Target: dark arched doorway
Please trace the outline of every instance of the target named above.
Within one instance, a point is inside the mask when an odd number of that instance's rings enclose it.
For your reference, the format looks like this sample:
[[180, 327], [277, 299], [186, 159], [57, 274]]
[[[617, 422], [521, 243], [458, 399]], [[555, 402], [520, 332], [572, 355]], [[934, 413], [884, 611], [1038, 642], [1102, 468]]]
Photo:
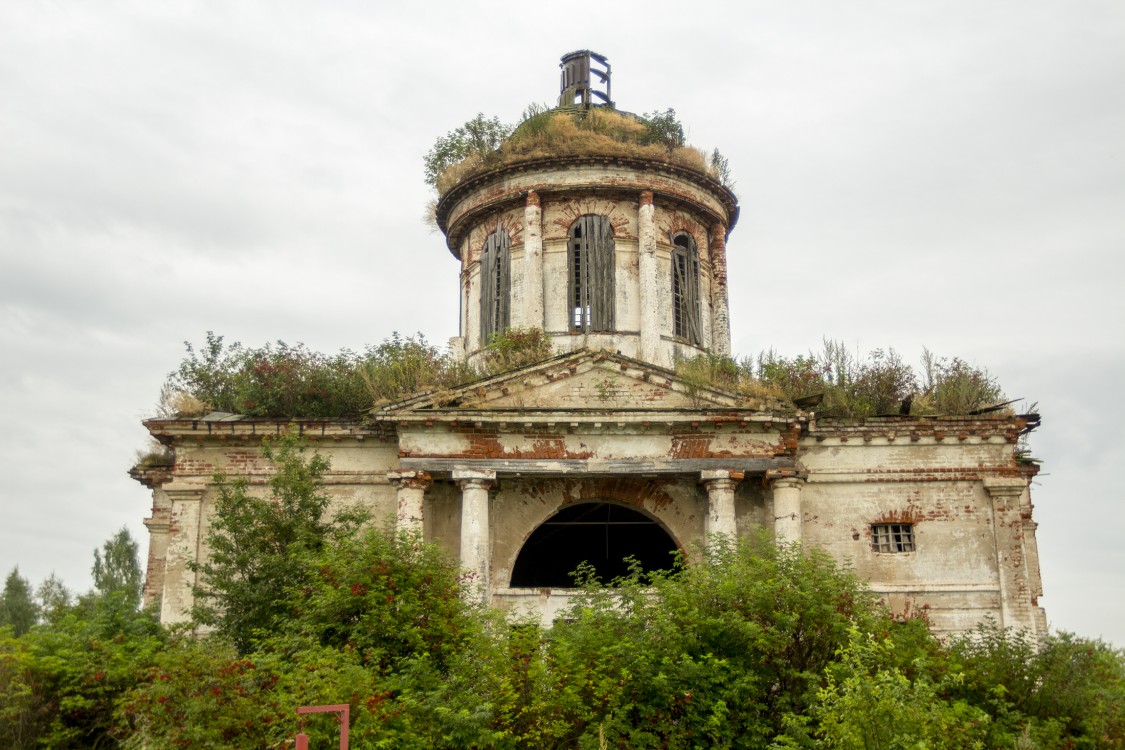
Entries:
[[607, 503], [583, 503], [565, 507], [538, 527], [524, 544], [515, 562], [510, 585], [515, 588], [534, 587], [574, 587], [574, 580], [571, 573], [584, 561], [593, 565], [600, 579], [605, 583], [628, 573], [627, 557], [635, 558], [646, 572], [670, 569], [677, 546], [671, 536], [652, 518], [631, 508]]

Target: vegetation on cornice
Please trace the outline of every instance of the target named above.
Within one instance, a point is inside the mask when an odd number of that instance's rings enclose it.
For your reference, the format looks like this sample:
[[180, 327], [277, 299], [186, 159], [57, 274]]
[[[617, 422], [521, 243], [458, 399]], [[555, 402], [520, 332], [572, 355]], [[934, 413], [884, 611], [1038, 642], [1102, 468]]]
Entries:
[[374, 406], [402, 400], [419, 393], [442, 390], [549, 358], [553, 353], [550, 340], [540, 329], [514, 329], [493, 336], [478, 368], [456, 360], [448, 352], [427, 342], [423, 335], [401, 336], [397, 332], [377, 346], [367, 346], [361, 353], [345, 349], [332, 356], [314, 352], [302, 344], [290, 345], [280, 341], [251, 349], [239, 343], [225, 344], [223, 337], [208, 331], [202, 348], [185, 341], [187, 353], [177, 369], [169, 375], [161, 391], [156, 416], [166, 418], [190, 418], [216, 411], [262, 418], [317, 418], [360, 419]]
[[161, 467], [169, 467], [174, 464], [175, 458], [173, 449], [158, 442], [151, 438], [145, 448], [136, 450], [134, 469], [145, 469]]
[[512, 164], [544, 158], [567, 156], [614, 156], [649, 159], [688, 169], [715, 179], [729, 189], [733, 186], [727, 161], [716, 149], [709, 158], [703, 151], [686, 144], [682, 125], [672, 109], [640, 116], [605, 107], [586, 109], [550, 109], [542, 105], [531, 105], [517, 126], [505, 125], [496, 118], [486, 118], [481, 114], [437, 140], [424, 159], [426, 182], [436, 188], [439, 197], [471, 177]]
[[[314, 352], [301, 344], [274, 343], [255, 348], [226, 343], [210, 331], [199, 350], [188, 342], [186, 356], [163, 386], [157, 416], [168, 418], [194, 418], [212, 411], [275, 419], [362, 419], [371, 408], [428, 392], [444, 392], [466, 383], [546, 360], [555, 354], [549, 337], [540, 329], [514, 329], [493, 336], [476, 366], [461, 362], [420, 335], [404, 337], [396, 333], [380, 344], [357, 352], [345, 349], [332, 356]], [[675, 370], [692, 394], [714, 388], [741, 396], [747, 409], [790, 410], [796, 400], [822, 416], [858, 418], [889, 414], [930, 415], [967, 415], [996, 406], [1006, 399], [991, 374], [958, 358], [937, 357], [926, 350], [918, 370], [905, 363], [893, 349], [862, 353], [850, 351], [839, 341], [825, 340], [822, 351], [787, 358], [771, 350], [737, 360], [708, 354], [677, 362]], [[155, 464], [168, 459], [156, 448], [139, 463]], [[814, 406], [805, 399], [819, 395]]]
[[677, 374], [692, 386], [718, 388], [744, 395], [750, 403], [769, 397], [780, 397], [790, 402], [820, 399], [808, 408], [823, 416], [857, 418], [885, 415], [942, 416], [971, 415], [1004, 404], [1005, 397], [998, 383], [985, 369], [974, 366], [959, 358], [937, 357], [925, 349], [920, 368], [916, 371], [892, 349], [862, 353], [850, 350], [840, 341], [824, 339], [822, 351], [791, 357], [782, 356], [772, 349], [753, 357], [735, 359], [707, 354], [677, 363]]

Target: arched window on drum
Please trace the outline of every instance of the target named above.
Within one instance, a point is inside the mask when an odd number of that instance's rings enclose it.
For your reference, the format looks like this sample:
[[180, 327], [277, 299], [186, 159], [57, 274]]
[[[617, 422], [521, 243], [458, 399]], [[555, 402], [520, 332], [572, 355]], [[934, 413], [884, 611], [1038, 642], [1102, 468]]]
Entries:
[[579, 218], [570, 228], [568, 243], [568, 262], [569, 282], [568, 286], [569, 328], [572, 332], [605, 332], [614, 330], [615, 283], [615, 267], [613, 229], [608, 216], [598, 215], [586, 215]]
[[677, 232], [671, 236], [673, 248], [671, 257], [673, 318], [673, 335], [699, 345], [702, 341], [700, 319], [700, 299], [699, 258], [697, 246], [692, 235], [686, 232]]
[[510, 326], [510, 274], [509, 233], [499, 225], [485, 240], [480, 263], [481, 295], [481, 347], [486, 346], [494, 334], [502, 332]]

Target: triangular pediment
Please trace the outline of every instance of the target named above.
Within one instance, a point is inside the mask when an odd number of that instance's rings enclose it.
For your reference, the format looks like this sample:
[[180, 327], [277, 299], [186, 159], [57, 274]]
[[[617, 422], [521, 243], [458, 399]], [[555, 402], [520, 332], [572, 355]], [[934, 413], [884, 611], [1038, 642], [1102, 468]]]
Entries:
[[424, 412], [501, 411], [569, 412], [598, 411], [694, 411], [718, 409], [755, 409], [743, 397], [729, 392], [688, 383], [673, 371], [612, 352], [580, 350], [461, 386], [448, 391], [428, 393], [378, 409], [374, 413], [383, 416]]

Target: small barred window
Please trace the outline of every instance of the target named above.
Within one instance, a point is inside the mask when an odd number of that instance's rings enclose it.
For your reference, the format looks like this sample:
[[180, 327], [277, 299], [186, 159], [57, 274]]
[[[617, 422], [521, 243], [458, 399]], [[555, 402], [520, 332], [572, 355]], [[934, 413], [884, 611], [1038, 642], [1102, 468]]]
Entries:
[[915, 544], [912, 524], [875, 524], [871, 526], [872, 534], [872, 551], [883, 553], [898, 553], [915, 551]]

